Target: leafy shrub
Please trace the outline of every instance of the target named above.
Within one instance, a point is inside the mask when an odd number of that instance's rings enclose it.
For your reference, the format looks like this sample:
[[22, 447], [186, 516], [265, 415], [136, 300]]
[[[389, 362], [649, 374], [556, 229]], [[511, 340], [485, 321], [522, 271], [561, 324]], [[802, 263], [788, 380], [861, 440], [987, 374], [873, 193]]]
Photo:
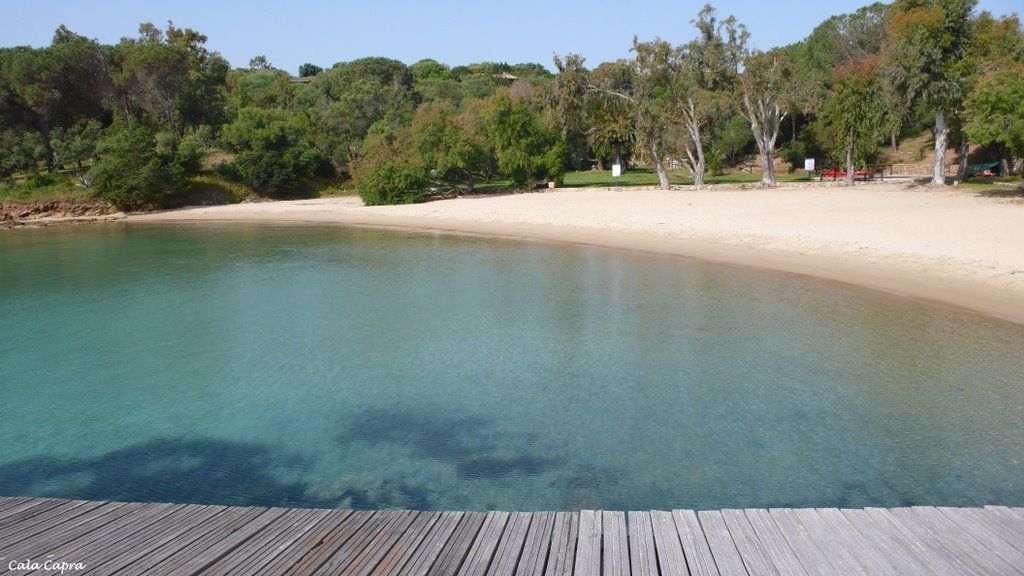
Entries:
[[377, 136], [368, 138], [362, 145], [362, 158], [353, 164], [353, 176], [356, 189], [366, 205], [408, 204], [425, 201], [429, 194], [430, 180], [428, 171], [414, 152], [414, 148], [409, 130], [403, 129], [388, 137]]
[[286, 111], [278, 109], [243, 108], [234, 122], [225, 128], [223, 140], [228, 149], [239, 153], [234, 163], [239, 179], [256, 191], [267, 194], [284, 192], [294, 188], [300, 178], [310, 175], [323, 162], [322, 154], [305, 139], [302, 129]]
[[157, 146], [155, 131], [141, 124], [133, 122], [126, 124], [113, 126], [101, 141], [98, 150], [100, 157], [92, 169], [92, 181], [101, 197], [123, 209], [132, 210], [163, 206], [173, 196], [184, 192], [188, 185], [186, 173], [172, 151]]

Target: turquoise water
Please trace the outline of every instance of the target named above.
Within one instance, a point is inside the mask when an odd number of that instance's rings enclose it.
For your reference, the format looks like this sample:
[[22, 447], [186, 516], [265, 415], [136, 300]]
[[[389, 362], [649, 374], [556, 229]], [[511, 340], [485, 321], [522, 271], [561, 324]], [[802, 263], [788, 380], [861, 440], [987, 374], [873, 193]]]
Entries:
[[1024, 326], [823, 281], [600, 249], [415, 233], [241, 224], [200, 226], [94, 226], [0, 232], [0, 494], [200, 503], [441, 509], [713, 508], [757, 506], [888, 506], [914, 504], [1024, 504]]

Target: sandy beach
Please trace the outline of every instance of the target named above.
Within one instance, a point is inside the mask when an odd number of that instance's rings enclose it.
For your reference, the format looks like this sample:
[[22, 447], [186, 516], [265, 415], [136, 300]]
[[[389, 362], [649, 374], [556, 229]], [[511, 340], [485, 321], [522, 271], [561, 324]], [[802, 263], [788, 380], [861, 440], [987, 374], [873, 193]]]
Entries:
[[820, 277], [976, 310], [1017, 321], [1024, 321], [1024, 199], [993, 197], [954, 188], [942, 190], [895, 184], [858, 186], [853, 188], [783, 187], [771, 190], [637, 190], [565, 189], [512, 195], [467, 197], [415, 205], [366, 207], [355, 197], [256, 203], [186, 209], [129, 216], [129, 222], [241, 221], [330, 223], [380, 227], [394, 227], [554, 241], [660, 253]]

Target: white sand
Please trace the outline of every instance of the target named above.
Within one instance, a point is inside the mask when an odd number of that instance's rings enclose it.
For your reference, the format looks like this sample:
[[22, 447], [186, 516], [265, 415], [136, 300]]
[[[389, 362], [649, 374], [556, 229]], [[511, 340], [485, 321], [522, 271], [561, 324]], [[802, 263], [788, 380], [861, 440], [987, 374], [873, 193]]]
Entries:
[[822, 277], [975, 309], [1024, 322], [1024, 199], [986, 197], [970, 191], [932, 189], [899, 185], [871, 185], [851, 188], [780, 188], [772, 190], [646, 191], [629, 190], [571, 189], [490, 197], [463, 198], [407, 206], [363, 207], [357, 198], [339, 198], [207, 207], [131, 216], [130, 222], [227, 220], [282, 222], [319, 222], [426, 229], [560, 241], [666, 253]]

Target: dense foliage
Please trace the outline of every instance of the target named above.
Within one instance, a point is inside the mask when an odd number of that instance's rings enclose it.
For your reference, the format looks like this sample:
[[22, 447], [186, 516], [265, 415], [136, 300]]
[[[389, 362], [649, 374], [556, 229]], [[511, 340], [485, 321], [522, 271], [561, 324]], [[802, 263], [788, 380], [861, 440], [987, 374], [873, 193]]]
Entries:
[[306, 62], [294, 77], [260, 55], [236, 70], [206, 46], [207, 38], [195, 30], [142, 24], [137, 35], [107, 47], [60, 26], [47, 48], [0, 48], [0, 180], [21, 187], [64, 180], [127, 208], [158, 206], [186, 197], [190, 179], [220, 179], [261, 196], [300, 194], [322, 181], [353, 188], [370, 204], [417, 202], [438, 194], [470, 193], [484, 185], [526, 188], [561, 179], [568, 170], [652, 167], [667, 188], [669, 165], [685, 167], [698, 187], [710, 175], [738, 166], [759, 166], [764, 186], [775, 185], [776, 157], [801, 167], [805, 155], [853, 171], [884, 156], [883, 143], [896, 155], [902, 138], [931, 129], [935, 143], [935, 184], [944, 183], [947, 148], [959, 147], [961, 162], [999, 159], [1010, 172], [1024, 153], [1022, 121], [1024, 37], [1019, 19], [975, 12], [975, 0], [898, 0], [892, 6], [878, 3], [826, 20], [801, 42], [763, 52], [748, 49], [749, 34], [741, 22], [705, 6], [679, 35], [693, 39], [677, 45], [662, 39], [634, 40], [629, 58], [590, 67], [577, 53], [554, 57], [553, 73], [540, 64], [478, 63], [452, 67], [428, 58], [409, 65], [389, 58], [370, 57], [323, 67]]

